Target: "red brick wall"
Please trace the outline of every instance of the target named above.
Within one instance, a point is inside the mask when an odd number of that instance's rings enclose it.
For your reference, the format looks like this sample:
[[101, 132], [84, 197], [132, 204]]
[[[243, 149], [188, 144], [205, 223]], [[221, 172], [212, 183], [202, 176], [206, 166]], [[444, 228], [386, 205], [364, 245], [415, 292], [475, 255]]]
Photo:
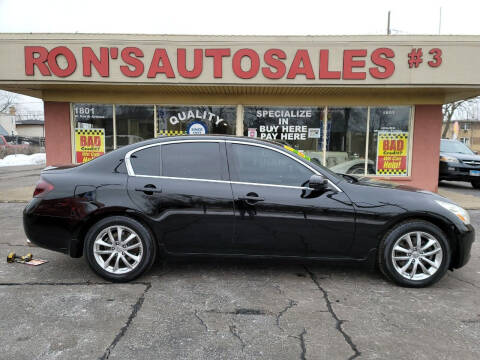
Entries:
[[45, 101], [44, 105], [46, 149], [46, 159], [47, 165], [67, 165], [72, 163], [71, 138], [70, 115], [70, 104], [66, 102], [51, 102]]
[[442, 105], [417, 105], [415, 108], [415, 113], [412, 156], [411, 183], [407, 184], [415, 187], [436, 192], [438, 188], [439, 162], [440, 144], [442, 125]]

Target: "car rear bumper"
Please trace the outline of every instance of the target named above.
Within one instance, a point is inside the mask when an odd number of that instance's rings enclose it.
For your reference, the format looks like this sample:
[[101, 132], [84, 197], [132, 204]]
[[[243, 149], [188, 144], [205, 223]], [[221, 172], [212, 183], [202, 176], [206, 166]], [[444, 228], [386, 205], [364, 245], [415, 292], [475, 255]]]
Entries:
[[448, 180], [469, 181], [467, 182], [474, 181], [480, 181], [480, 176], [473, 176], [471, 171], [477, 172], [476, 171], [480, 172], [480, 167], [476, 167], [464, 164], [459, 162], [457, 163], [445, 162], [441, 161], [439, 169], [439, 180]]
[[457, 234], [458, 246], [455, 253], [455, 257], [452, 262], [451, 267], [456, 269], [462, 267], [467, 264], [471, 256], [471, 248], [473, 243], [475, 239], [475, 231], [472, 225], [468, 225], [465, 230]]
[[71, 229], [72, 226], [70, 218], [59, 216], [55, 216], [44, 214], [45, 207], [40, 198], [34, 198], [28, 203], [23, 212], [23, 224], [25, 233], [28, 239], [34, 244], [40, 247], [67, 254], [71, 254], [71, 246], [72, 242], [71, 235], [72, 234]]

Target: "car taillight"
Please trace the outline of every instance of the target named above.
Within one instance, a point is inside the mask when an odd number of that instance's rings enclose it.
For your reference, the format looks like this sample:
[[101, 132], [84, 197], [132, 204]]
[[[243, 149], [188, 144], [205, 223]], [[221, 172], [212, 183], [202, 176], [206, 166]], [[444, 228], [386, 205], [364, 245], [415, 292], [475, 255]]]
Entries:
[[54, 189], [54, 186], [48, 182], [42, 179], [40, 179], [36, 186], [35, 191], [34, 189], [33, 197], [41, 197], [45, 195]]

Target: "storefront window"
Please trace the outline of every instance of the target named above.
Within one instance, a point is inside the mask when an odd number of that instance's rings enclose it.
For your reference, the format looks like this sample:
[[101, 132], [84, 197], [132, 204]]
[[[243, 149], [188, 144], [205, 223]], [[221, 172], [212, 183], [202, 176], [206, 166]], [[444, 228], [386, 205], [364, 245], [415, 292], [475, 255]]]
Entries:
[[294, 148], [307, 154], [315, 161], [321, 163], [323, 157], [321, 141], [323, 117], [323, 109], [318, 107], [278, 107], [256, 106], [246, 106], [244, 109], [244, 136], [254, 137], [266, 140], [273, 140], [287, 144]]
[[[303, 106], [244, 106], [243, 132], [245, 136], [280, 142], [306, 154], [314, 162], [325, 165], [333, 171], [338, 173], [363, 174], [381, 176], [408, 176], [411, 106], [371, 107], [327, 107], [326, 120], [324, 116], [325, 107]], [[84, 162], [111, 150], [161, 135], [202, 134], [236, 134], [236, 121], [243, 121], [236, 118], [237, 106], [169, 105], [117, 105], [95, 104], [73, 104], [76, 162]], [[157, 135], [154, 131], [155, 107], [157, 112]], [[323, 148], [324, 140], [326, 151], [324, 155]]]
[[[367, 131], [367, 108], [355, 107], [328, 107], [327, 116], [327, 120], [326, 147], [327, 151], [326, 156], [326, 166], [335, 172], [341, 173], [364, 174], [365, 170], [366, 135]], [[368, 172], [373, 173], [373, 167], [369, 166]]]
[[411, 107], [405, 106], [395, 106], [393, 107], [370, 107], [370, 113], [368, 163], [373, 167], [376, 175], [383, 176], [408, 176], [408, 152], [410, 138], [409, 129]]
[[[103, 130], [105, 143], [105, 151], [108, 152], [113, 150], [113, 105], [95, 104], [73, 104], [74, 128], [77, 129], [96, 129]], [[81, 144], [75, 144], [79, 146]]]
[[115, 105], [116, 125], [116, 138], [117, 148], [144, 140], [149, 139], [154, 137], [154, 106], [134, 105]]
[[193, 135], [206, 134], [235, 134], [236, 107], [232, 106], [164, 106], [157, 106], [158, 129], [158, 135], [170, 135], [189, 134]]

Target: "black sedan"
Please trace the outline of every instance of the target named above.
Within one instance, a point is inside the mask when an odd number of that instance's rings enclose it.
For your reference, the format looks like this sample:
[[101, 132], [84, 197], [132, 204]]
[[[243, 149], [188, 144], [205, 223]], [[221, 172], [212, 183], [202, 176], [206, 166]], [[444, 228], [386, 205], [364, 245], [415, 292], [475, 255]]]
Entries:
[[335, 261], [372, 262], [389, 278], [401, 285], [416, 287], [427, 286], [437, 281], [450, 269], [462, 267], [469, 260], [474, 231], [467, 212], [447, 199], [433, 193], [348, 175], [338, 175], [310, 161], [307, 157], [287, 146], [248, 138], [223, 136], [180, 136], [154, 139], [121, 148], [80, 166], [45, 169], [34, 193], [34, 197], [24, 210], [24, 227], [28, 238], [39, 246], [78, 257], [84, 255], [91, 268], [106, 279], [119, 282], [132, 280], [148, 270], [159, 255], [186, 255], [304, 259]]
[[471, 182], [472, 186], [477, 189], [480, 189], [480, 156], [474, 152], [461, 142], [455, 140], [441, 139], [439, 175], [439, 180], [450, 180]]

